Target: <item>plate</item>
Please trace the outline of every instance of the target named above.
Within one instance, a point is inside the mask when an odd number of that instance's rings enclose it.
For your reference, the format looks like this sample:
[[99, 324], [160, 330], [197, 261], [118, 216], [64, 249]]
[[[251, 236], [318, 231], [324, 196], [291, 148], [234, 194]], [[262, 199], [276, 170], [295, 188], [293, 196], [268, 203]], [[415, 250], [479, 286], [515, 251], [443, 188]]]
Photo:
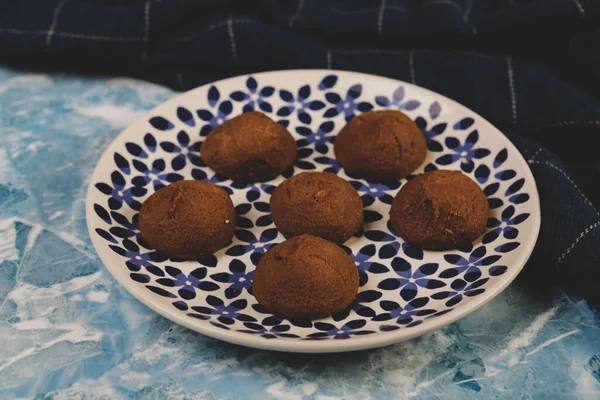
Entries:
[[[110, 145], [97, 164], [88, 189], [86, 203], [87, 222], [93, 244], [108, 270], [132, 295], [168, 319], [208, 336], [249, 347], [294, 352], [337, 352], [379, 347], [412, 338], [455, 321], [491, 300], [513, 280], [525, 264], [536, 242], [540, 225], [539, 201], [534, 179], [525, 160], [505, 136], [482, 117], [446, 97], [405, 82], [360, 73], [326, 70], [292, 70], [261, 73], [223, 80], [191, 90], [160, 105], [126, 129]], [[262, 308], [252, 294], [253, 270], [264, 251], [285, 239], [274, 227], [269, 211], [269, 194], [287, 177], [309, 170], [334, 172], [350, 182], [363, 198], [365, 220], [364, 229], [344, 244], [360, 271], [359, 296], [348, 308], [325, 319], [309, 321], [279, 319]], [[429, 153], [417, 173], [438, 168], [462, 171], [478, 182], [487, 196], [491, 209], [486, 233], [472, 245], [453, 251], [425, 251], [398, 238], [390, 227], [388, 213], [393, 197], [406, 180], [393, 184], [378, 184], [347, 175], [334, 159], [333, 142], [336, 134], [352, 117], [372, 109], [397, 109], [412, 117], [427, 137]], [[232, 243], [205, 261], [178, 261], [152, 249], [140, 236], [137, 214], [143, 201], [157, 189], [182, 178], [210, 181], [229, 191], [237, 212], [237, 230]], [[216, 174], [202, 162], [199, 151], [204, 138], [215, 126], [239, 114], [253, 109], [263, 111], [294, 134], [299, 148], [297, 162], [281, 176], [267, 183], [239, 184]]]

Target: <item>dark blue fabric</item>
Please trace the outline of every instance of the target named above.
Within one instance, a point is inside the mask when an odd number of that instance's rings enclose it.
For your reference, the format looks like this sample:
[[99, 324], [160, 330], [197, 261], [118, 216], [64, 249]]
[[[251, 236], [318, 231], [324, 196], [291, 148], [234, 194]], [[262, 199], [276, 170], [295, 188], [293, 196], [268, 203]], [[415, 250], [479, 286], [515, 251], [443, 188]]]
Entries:
[[4, 0], [0, 5], [0, 57], [7, 63], [36, 67], [130, 75], [158, 82], [182, 91], [220, 78], [257, 71], [296, 68], [328, 68], [368, 72], [412, 82], [453, 98], [487, 118], [511, 137], [530, 164], [540, 191], [542, 211], [542, 229], [538, 244], [525, 273], [538, 280], [542, 276], [599, 304], [600, 293], [600, 216], [597, 209], [599, 203], [600, 159], [596, 143], [600, 132], [600, 2], [591, 0], [383, 0], [372, 1], [304, 0], [209, 1], [185, 0], [154, 1], [92, 0]]

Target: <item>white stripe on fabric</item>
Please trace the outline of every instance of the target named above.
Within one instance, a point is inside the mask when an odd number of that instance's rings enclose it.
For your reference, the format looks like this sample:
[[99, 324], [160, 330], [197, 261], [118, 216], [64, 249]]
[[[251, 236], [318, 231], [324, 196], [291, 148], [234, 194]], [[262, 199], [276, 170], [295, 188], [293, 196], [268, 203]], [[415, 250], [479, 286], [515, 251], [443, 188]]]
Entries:
[[531, 161], [528, 163], [532, 165], [535, 164], [540, 165], [544, 165], [552, 168], [561, 173], [573, 186], [588, 205], [595, 211], [596, 215], [600, 216], [598, 212], [595, 207], [579, 188], [576, 184], [562, 169], [555, 165], [547, 161]]
[[54, 12], [53, 20], [49, 29], [47, 33], [46, 40], [46, 47], [49, 47], [51, 43], [52, 37], [54, 36], [60, 12], [65, 4], [72, 0], [61, 0], [57, 5]]
[[386, 0], [381, 0], [381, 2], [378, 14], [377, 27], [378, 33], [381, 34], [383, 33], [383, 25], [384, 17], [386, 6]]
[[597, 222], [591, 225], [581, 232], [571, 245], [564, 251], [558, 259], [557, 262], [560, 263], [563, 261], [579, 242], [584, 237], [591, 231], [599, 226], [600, 226], [600, 221]]
[[232, 17], [229, 17], [227, 21], [227, 28], [230, 41], [231, 50], [232, 54], [232, 58], [235, 65], [236, 64], [238, 63], [237, 52], [237, 48], [235, 40], [234, 32], [233, 27], [233, 21]]

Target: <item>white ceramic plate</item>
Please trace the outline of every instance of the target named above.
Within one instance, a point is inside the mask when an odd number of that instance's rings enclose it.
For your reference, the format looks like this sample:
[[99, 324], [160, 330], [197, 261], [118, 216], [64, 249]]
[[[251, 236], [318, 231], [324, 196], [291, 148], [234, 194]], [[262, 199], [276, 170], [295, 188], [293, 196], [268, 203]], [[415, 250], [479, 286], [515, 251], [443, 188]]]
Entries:
[[[523, 157], [506, 137], [482, 117], [448, 98], [411, 84], [377, 76], [349, 72], [321, 70], [296, 70], [269, 72], [223, 80], [191, 90], [160, 105], [122, 132], [103, 154], [92, 176], [86, 200], [87, 221], [92, 241], [106, 267], [123, 286], [139, 300], [171, 320], [203, 334], [226, 341], [257, 348], [297, 352], [337, 352], [377, 347], [412, 338], [455, 321], [491, 300], [513, 280], [527, 261], [537, 238], [540, 225], [539, 201], [534, 179]], [[361, 195], [365, 206], [364, 230], [344, 244], [360, 269], [361, 284], [357, 300], [346, 310], [318, 321], [289, 321], [274, 317], [257, 304], [250, 287], [256, 262], [270, 246], [285, 240], [274, 227], [269, 212], [269, 195], [285, 177], [308, 170], [335, 172], [352, 183]], [[444, 252], [424, 251], [397, 238], [388, 223], [389, 205], [404, 180], [394, 185], [377, 184], [348, 176], [334, 160], [332, 140], [348, 119], [364, 111], [383, 108], [399, 109], [414, 119], [427, 137], [429, 150], [426, 160], [416, 173], [438, 168], [463, 171], [482, 186], [491, 206], [487, 233], [468, 248]], [[180, 179], [204, 179], [227, 188], [236, 207], [238, 228], [232, 244], [203, 262], [179, 261], [151, 249], [140, 236], [137, 218], [141, 203], [158, 188]], [[295, 166], [273, 181], [260, 184], [241, 185], [216, 174], [202, 163], [198, 149], [211, 128], [251, 108], [261, 110], [286, 127], [298, 139], [299, 155]]]

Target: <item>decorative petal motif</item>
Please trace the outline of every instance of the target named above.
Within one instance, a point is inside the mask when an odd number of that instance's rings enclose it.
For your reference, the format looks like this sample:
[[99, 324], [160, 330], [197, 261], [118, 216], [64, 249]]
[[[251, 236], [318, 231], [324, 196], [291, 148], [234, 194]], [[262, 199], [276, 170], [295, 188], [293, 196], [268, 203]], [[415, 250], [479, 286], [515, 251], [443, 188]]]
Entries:
[[[111, 250], [112, 256], [119, 258], [134, 284], [143, 285], [151, 296], [156, 296], [182, 314], [219, 328], [272, 340], [347, 340], [364, 335], [411, 328], [448, 313], [471, 297], [480, 295], [513, 265], [512, 255], [520, 250], [530, 222], [529, 186], [506, 148], [486, 148], [487, 138], [482, 126], [472, 117], [449, 119], [451, 109], [436, 100], [414, 99], [411, 87], [394, 87], [387, 92], [375, 94], [362, 82], [340, 83], [337, 75], [328, 75], [314, 81], [274, 88], [261, 77], [247, 77], [238, 87], [210, 86], [196, 109], [187, 104], [176, 105], [168, 115], [154, 115], [145, 122], [147, 131], [123, 144], [108, 159], [112, 164], [101, 182], [93, 182], [94, 200], [91, 216], [97, 225], [91, 233]], [[283, 173], [284, 178], [306, 170], [323, 171], [342, 175], [358, 191], [364, 206], [364, 228], [344, 248], [356, 263], [359, 274], [360, 294], [346, 309], [335, 312], [330, 319], [316, 321], [286, 320], [273, 315], [253, 301], [252, 284], [255, 266], [267, 250], [284, 239], [274, 227], [270, 211], [269, 198], [279, 181], [260, 183], [233, 182], [209, 169], [201, 159], [202, 139], [215, 127], [233, 116], [252, 109], [277, 115], [278, 123], [288, 128], [297, 141], [298, 155], [295, 165]], [[335, 137], [345, 121], [375, 106], [406, 111], [424, 134], [431, 155], [423, 169], [427, 171], [443, 168], [463, 171], [480, 184], [492, 209], [485, 233], [476, 244], [445, 252], [435, 259], [421, 248], [405, 242], [394, 233], [389, 223], [389, 208], [402, 182], [375, 183], [344, 175], [333, 153]], [[198, 179], [216, 184], [235, 196], [237, 225], [234, 240], [216, 255], [182, 265], [182, 261], [152, 249], [140, 234], [139, 213], [143, 199], [155, 191], [180, 179]]]

